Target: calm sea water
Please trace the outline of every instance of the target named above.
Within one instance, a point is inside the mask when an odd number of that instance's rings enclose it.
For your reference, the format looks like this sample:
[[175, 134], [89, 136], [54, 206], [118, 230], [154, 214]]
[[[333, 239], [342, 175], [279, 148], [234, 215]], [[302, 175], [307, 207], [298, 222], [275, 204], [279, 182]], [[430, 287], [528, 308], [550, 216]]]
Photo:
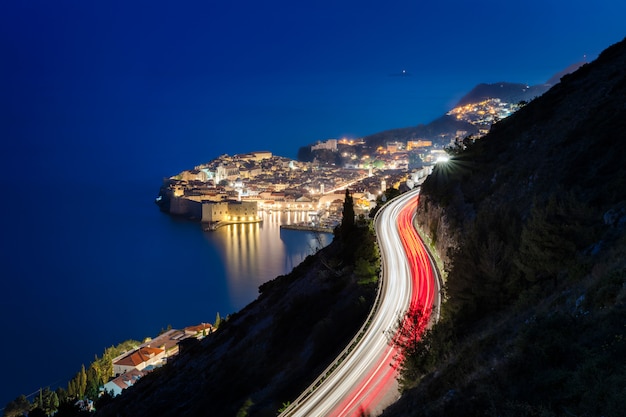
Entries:
[[[3, 277], [0, 310], [3, 333], [0, 354], [4, 361], [1, 374], [0, 408], [20, 394], [28, 394], [48, 385], [64, 385], [83, 364], [87, 364], [106, 347], [130, 338], [137, 339], [155, 335], [169, 325], [179, 328], [204, 322], [213, 322], [218, 312], [223, 317], [239, 310], [257, 297], [259, 285], [279, 275], [289, 272], [319, 245], [313, 233], [280, 229], [280, 224], [302, 220], [303, 214], [268, 214], [262, 224], [230, 226], [211, 232], [204, 232], [199, 224], [175, 218], [160, 212], [153, 202], [159, 184], [151, 184], [144, 187], [127, 187], [123, 185], [43, 186], [34, 183], [29, 187], [12, 189], [9, 215], [1, 219], [4, 239], [9, 244], [2, 252]], [[333, 236], [322, 235], [324, 244], [328, 244]]]

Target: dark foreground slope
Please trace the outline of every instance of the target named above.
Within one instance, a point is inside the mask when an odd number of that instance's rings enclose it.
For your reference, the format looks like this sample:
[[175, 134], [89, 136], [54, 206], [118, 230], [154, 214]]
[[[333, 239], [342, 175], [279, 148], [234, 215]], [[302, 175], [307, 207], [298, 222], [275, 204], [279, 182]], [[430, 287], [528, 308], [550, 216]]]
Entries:
[[490, 134], [461, 150], [447, 165], [439, 165], [423, 185], [418, 213], [419, 223], [445, 261], [448, 272], [441, 323], [426, 334], [418, 355], [409, 359], [403, 372], [405, 392], [401, 400], [384, 412], [385, 416], [526, 415], [559, 416], [623, 415], [626, 398], [626, 220], [626, 40], [607, 48], [594, 63], [587, 64], [507, 119], [495, 124]]
[[[97, 411], [98, 416], [231, 416], [239, 415], [262, 416], [275, 416], [284, 403], [294, 399], [315, 379], [356, 333], [371, 309], [377, 286], [372, 277], [377, 277], [376, 266], [378, 260], [373, 231], [366, 225], [338, 228], [335, 238], [331, 244], [305, 260], [288, 275], [278, 277], [260, 287], [261, 294], [258, 299], [220, 325], [218, 330], [200, 342], [184, 345], [178, 358], [143, 378], [108, 405]], [[355, 272], [353, 266], [357, 259], [361, 265], [374, 265], [371, 269], [362, 268]]]

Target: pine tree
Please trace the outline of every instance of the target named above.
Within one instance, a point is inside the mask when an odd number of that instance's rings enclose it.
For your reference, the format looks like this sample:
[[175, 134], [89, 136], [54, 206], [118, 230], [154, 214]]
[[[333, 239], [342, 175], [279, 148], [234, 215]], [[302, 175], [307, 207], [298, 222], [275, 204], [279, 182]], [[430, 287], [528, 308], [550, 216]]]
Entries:
[[34, 404], [34, 407], [37, 408], [43, 409], [44, 404], [43, 397], [43, 393], [41, 388], [40, 387], [38, 396]]
[[355, 223], [355, 214], [353, 202], [353, 198], [348, 189], [346, 189], [344, 202], [343, 207], [342, 229], [345, 233], [352, 229]]
[[556, 281], [559, 275], [575, 257], [576, 251], [576, 246], [573, 239], [567, 233], [569, 218], [556, 196], [552, 195], [543, 206], [538, 199], [534, 202], [529, 219], [523, 227], [520, 238], [520, 244], [516, 264], [524, 274], [527, 280], [532, 283], [552, 279]]
[[87, 385], [87, 377], [85, 368], [84, 363], [81, 368], [81, 370], [79, 374], [78, 389], [78, 393], [80, 398], [84, 397], [86, 391]]
[[74, 399], [78, 397], [78, 391], [76, 385], [76, 377], [75, 377], [69, 381], [68, 384], [67, 394], [69, 398], [74, 398]]
[[47, 406], [47, 410], [46, 410], [48, 414], [52, 414], [56, 412], [58, 410], [60, 403], [59, 397], [58, 397], [57, 393], [53, 391], [50, 394]]
[[97, 398], [100, 385], [103, 383], [100, 379], [97, 371], [93, 363], [89, 368], [87, 372], [86, 389], [85, 393], [87, 397], [93, 399]]

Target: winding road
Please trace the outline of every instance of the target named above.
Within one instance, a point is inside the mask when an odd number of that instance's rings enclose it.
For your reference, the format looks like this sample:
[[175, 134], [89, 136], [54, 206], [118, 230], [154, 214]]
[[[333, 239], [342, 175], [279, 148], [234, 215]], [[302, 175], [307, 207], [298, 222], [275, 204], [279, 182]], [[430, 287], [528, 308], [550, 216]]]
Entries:
[[419, 190], [415, 189], [392, 200], [381, 209], [375, 220], [375, 225], [382, 263], [381, 284], [374, 307], [366, 323], [346, 349], [310, 387], [283, 412], [280, 416], [354, 416], [364, 414], [377, 415], [398, 398], [397, 371], [394, 365], [399, 357], [399, 352], [389, 342], [390, 338], [397, 330], [398, 321], [411, 309], [421, 308], [426, 315], [438, 309], [439, 285], [434, 264], [413, 225]]

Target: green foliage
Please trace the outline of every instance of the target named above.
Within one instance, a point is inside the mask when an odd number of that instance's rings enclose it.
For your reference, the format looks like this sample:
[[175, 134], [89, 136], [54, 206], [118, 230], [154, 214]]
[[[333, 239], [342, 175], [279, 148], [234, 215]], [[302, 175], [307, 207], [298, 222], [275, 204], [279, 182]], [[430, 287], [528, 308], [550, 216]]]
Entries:
[[67, 401], [68, 399], [68, 394], [66, 390], [61, 387], [58, 387], [55, 391], [56, 393], [60, 403], [63, 403]]
[[518, 295], [519, 291], [518, 275], [512, 269], [512, 259], [516, 250], [515, 243], [519, 234], [519, 222], [517, 214], [511, 211], [494, 211], [490, 212], [479, 212], [473, 222], [468, 224], [463, 242], [450, 256], [452, 265], [445, 287], [447, 300], [443, 307], [443, 315], [462, 320], [470, 321], [475, 317], [500, 309]]
[[83, 398], [85, 395], [87, 387], [87, 376], [84, 364], [83, 364], [79, 373], [78, 376], [77, 394], [79, 398]]
[[380, 169], [384, 168], [385, 164], [385, 162], [381, 160], [377, 159], [372, 162], [372, 166], [376, 169]]
[[[60, 403], [58, 395], [55, 391], [51, 391], [49, 387], [45, 387], [47, 388], [40, 389], [37, 396], [34, 399], [33, 404], [29, 406], [33, 411], [30, 412], [29, 415], [35, 415], [39, 414], [48, 415], [48, 416], [54, 414], [58, 410]], [[21, 408], [25, 407], [25, 403], [23, 402], [26, 398], [21, 399], [21, 396], [19, 402], [18, 404], [20, 409]]]
[[5, 406], [3, 415], [6, 417], [11, 417], [22, 416], [29, 412], [32, 407], [32, 405], [24, 395], [21, 395], [14, 400], [10, 402]]
[[386, 189], [383, 193], [376, 198], [376, 206], [370, 211], [369, 216], [370, 218], [374, 218], [376, 214], [385, 203], [398, 196], [402, 194], [402, 193], [399, 189], [392, 187]]
[[247, 417], [249, 414], [249, 410], [254, 404], [251, 398], [247, 398], [241, 408], [237, 411], [236, 416], [237, 417]]
[[438, 364], [450, 354], [455, 338], [453, 331], [453, 327], [450, 321], [442, 320], [428, 329], [427, 326], [432, 310], [419, 307], [411, 310], [403, 317], [399, 318], [396, 332], [389, 334], [390, 341], [400, 352], [403, 359], [399, 364], [400, 376], [399, 380], [401, 388], [405, 390], [413, 387], [425, 375], [433, 371]]
[[172, 325], [170, 324], [168, 324], [166, 328], [161, 328], [160, 333], [159, 331], [159, 335], [163, 334], [171, 330], [172, 330]]
[[573, 193], [568, 193], [561, 197], [559, 193], [551, 195], [545, 204], [535, 199], [528, 221], [524, 224], [521, 234], [518, 255], [515, 259], [515, 263], [529, 282], [534, 283], [551, 279], [555, 281], [568, 275], [568, 271], [576, 264], [580, 264], [581, 258], [577, 255], [583, 248], [592, 243], [594, 238], [593, 227], [593, 214], [587, 206], [576, 199]]
[[63, 391], [63, 398], [60, 397], [61, 402], [68, 400], [74, 400], [86, 397], [94, 400], [98, 397], [100, 387], [107, 382], [113, 375], [113, 366], [112, 362], [114, 358], [125, 352], [136, 348], [140, 343], [134, 340], [127, 340], [117, 345], [106, 348], [101, 358], [96, 355], [93, 362], [86, 369], [84, 363], [81, 367], [81, 370], [68, 382], [67, 391]]
[[356, 259], [354, 263], [354, 273], [359, 284], [366, 284], [378, 282], [378, 277], [380, 270], [380, 255], [378, 246], [376, 243], [374, 231], [372, 227], [368, 227], [367, 229], [361, 228], [359, 235], [359, 240], [357, 245], [354, 249], [354, 254]]
[[479, 210], [473, 220], [466, 220], [462, 243], [450, 253], [450, 272], [445, 287], [447, 301], [443, 307], [443, 314], [467, 322], [499, 310], [522, 297], [524, 293], [534, 285], [541, 285], [546, 282], [557, 282], [561, 278], [578, 279], [586, 273], [583, 252], [599, 235], [592, 229], [596, 215], [571, 192], [554, 194], [543, 203], [538, 198], [534, 203], [527, 220], [522, 223], [521, 216], [512, 208], [494, 208]]
[[285, 411], [291, 404], [289, 401], [288, 402], [284, 402], [281, 407], [278, 411], [279, 414]]
[[377, 265], [370, 261], [361, 257], [356, 260], [354, 271], [358, 281], [361, 284], [376, 283], [378, 279]]
[[577, 318], [561, 313], [540, 317], [527, 325], [519, 336], [516, 346], [518, 353], [507, 372], [512, 377], [526, 382], [520, 386], [516, 395], [519, 400], [532, 405], [550, 408], [556, 412], [566, 409], [576, 415], [621, 415], [620, 406], [626, 398], [626, 368], [614, 365], [621, 362], [626, 350], [626, 338], [624, 338], [624, 323], [626, 312], [623, 307], [607, 312], [600, 317], [581, 316]]

